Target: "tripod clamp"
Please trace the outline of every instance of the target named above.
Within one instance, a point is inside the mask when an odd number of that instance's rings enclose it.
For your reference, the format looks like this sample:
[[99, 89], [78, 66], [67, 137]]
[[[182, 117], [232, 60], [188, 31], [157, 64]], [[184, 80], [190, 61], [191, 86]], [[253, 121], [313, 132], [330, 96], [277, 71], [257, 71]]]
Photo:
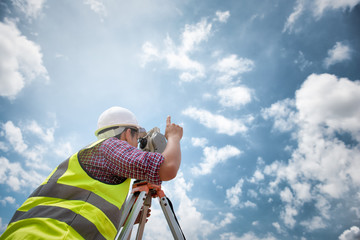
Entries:
[[161, 207], [170, 229], [175, 240], [179, 240], [186, 239], [181, 229], [174, 212], [172, 206], [171, 201], [167, 198], [162, 190], [160, 185], [153, 184], [140, 180], [136, 180], [133, 185], [131, 194], [123, 205], [120, 212], [121, 216], [117, 236], [114, 238], [117, 240], [129, 239], [131, 235], [132, 229], [139, 214], [142, 209], [139, 225], [136, 237], [136, 239], [142, 239], [144, 229], [148, 210], [151, 206], [151, 202], [152, 198], [158, 198]]

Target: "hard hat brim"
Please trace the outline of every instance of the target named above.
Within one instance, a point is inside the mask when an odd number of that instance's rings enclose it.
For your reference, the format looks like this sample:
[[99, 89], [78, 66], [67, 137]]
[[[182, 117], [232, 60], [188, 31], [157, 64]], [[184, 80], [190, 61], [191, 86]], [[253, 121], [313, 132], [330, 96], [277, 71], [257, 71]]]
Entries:
[[138, 129], [140, 132], [140, 130], [142, 127], [138, 125], [132, 124], [118, 124], [114, 125], [111, 125], [100, 128], [95, 131], [95, 135], [96, 137], [100, 134], [98, 133], [106, 129], [116, 127], [134, 127]]

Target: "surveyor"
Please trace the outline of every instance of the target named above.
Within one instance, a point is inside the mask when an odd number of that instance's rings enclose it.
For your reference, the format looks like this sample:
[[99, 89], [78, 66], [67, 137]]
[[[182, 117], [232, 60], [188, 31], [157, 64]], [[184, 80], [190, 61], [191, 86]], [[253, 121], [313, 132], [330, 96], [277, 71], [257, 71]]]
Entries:
[[183, 132], [182, 127], [171, 122], [170, 115], [166, 120], [165, 136], [167, 140], [167, 144], [163, 154], [143, 151], [137, 148], [137, 142], [141, 129], [134, 114], [127, 109], [120, 107], [112, 107], [101, 114], [98, 120], [98, 128], [95, 133], [98, 141], [82, 149], [60, 164], [50, 175], [30, 196], [15, 213], [1, 239], [114, 239], [116, 235], [119, 224], [120, 215], [119, 211], [126, 198], [130, 184], [130, 179], [141, 179], [158, 185], [175, 177], [180, 166], [181, 160], [180, 142]]

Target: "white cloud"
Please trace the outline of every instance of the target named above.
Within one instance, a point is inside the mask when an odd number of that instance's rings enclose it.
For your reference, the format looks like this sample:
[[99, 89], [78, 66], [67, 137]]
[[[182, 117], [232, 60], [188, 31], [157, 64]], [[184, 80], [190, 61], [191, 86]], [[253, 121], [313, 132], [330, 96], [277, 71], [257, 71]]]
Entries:
[[[141, 59], [141, 66], [143, 67], [150, 62], [161, 60], [166, 60], [169, 69], [175, 69], [180, 71], [179, 78], [182, 82], [189, 82], [206, 77], [205, 66], [201, 63], [190, 56], [200, 48], [202, 43], [206, 42], [213, 33], [213, 22], [217, 21], [225, 23], [230, 15], [228, 11], [224, 12], [216, 11], [216, 18], [209, 22], [206, 17], [194, 24], [186, 24], [180, 36], [180, 44], [176, 45], [170, 36], [168, 36], [164, 39], [164, 47], [160, 50], [151, 43], [147, 41], [142, 45], [143, 52]], [[245, 68], [249, 64], [246, 59], [241, 59], [236, 61], [240, 61], [243, 64], [238, 66]]]
[[17, 162], [13, 163], [9, 162], [9, 160], [3, 157], [0, 157], [0, 184], [6, 184], [14, 191], [18, 191], [22, 189], [20, 188], [26, 187], [30, 187], [34, 188], [40, 184], [43, 179], [44, 181], [44, 176], [42, 176], [35, 171], [31, 170], [27, 171], [22, 168], [21, 164]]
[[249, 182], [254, 183], [256, 183], [264, 179], [264, 174], [258, 169], [254, 172], [253, 176], [249, 181]]
[[70, 142], [61, 142], [56, 144], [56, 148], [54, 149], [54, 153], [58, 156], [65, 159], [66, 158], [70, 156], [73, 152], [73, 150], [72, 146]]
[[262, 110], [262, 115], [264, 119], [268, 119], [273, 118], [274, 120], [274, 129], [278, 130], [282, 132], [286, 132], [292, 130], [296, 127], [297, 121], [297, 114], [295, 111], [295, 100], [291, 99], [284, 99], [286, 100], [279, 101], [271, 105], [271, 107]]
[[308, 67], [312, 65], [312, 62], [304, 58], [306, 57], [304, 56], [303, 52], [299, 51], [299, 53], [298, 58], [293, 62], [298, 65], [301, 71], [303, 71]]
[[247, 207], [254, 208], [257, 206], [256, 204], [248, 200], [247, 201], [241, 204], [240, 207], [243, 208]]
[[219, 226], [221, 228], [222, 228], [229, 224], [233, 222], [236, 218], [232, 213], [227, 213], [226, 212], [225, 217], [224, 219], [220, 221]]
[[41, 138], [44, 142], [50, 143], [54, 141], [54, 133], [55, 129], [53, 128], [49, 128], [45, 130], [41, 128], [41, 126], [35, 121], [31, 121], [29, 125], [27, 126], [27, 130]]
[[238, 237], [233, 233], [224, 233], [220, 235], [220, 239], [223, 240], [276, 240], [276, 238], [270, 233], [266, 234], [266, 236], [262, 237], [260, 237], [256, 236], [253, 232], [249, 232], [244, 234], [240, 237]]
[[230, 12], [228, 11], [220, 12], [222, 11], [216, 11], [216, 17], [218, 18], [214, 19], [220, 22], [227, 22], [227, 21], [230, 16]]
[[226, 190], [226, 201], [229, 202], [231, 207], [234, 207], [239, 205], [240, 203], [240, 199], [242, 192], [242, 188], [244, 181], [242, 178], [240, 179], [239, 179], [237, 183], [232, 187]]
[[192, 168], [192, 172], [196, 175], [203, 175], [210, 174], [215, 166], [220, 163], [225, 162], [229, 159], [233, 157], [239, 156], [242, 152], [237, 148], [233, 146], [229, 145], [225, 146], [225, 147], [218, 149], [215, 147], [205, 147], [203, 150], [204, 157], [202, 158], [202, 162], [197, 166]]
[[287, 227], [292, 228], [295, 226], [296, 222], [295, 218], [298, 214], [298, 213], [297, 209], [289, 204], [287, 204], [283, 210], [282, 212], [281, 210], [280, 216], [284, 223]]
[[201, 21], [194, 25], [186, 24], [183, 32], [181, 36], [182, 44], [180, 48], [180, 52], [185, 53], [189, 53], [195, 50], [196, 45], [204, 41], [207, 41], [208, 37], [210, 36], [212, 25], [211, 23], [208, 23], [206, 19], [202, 19]]
[[323, 15], [325, 11], [330, 9], [335, 10], [341, 9], [343, 10], [348, 9], [352, 10], [356, 5], [360, 3], [360, 0], [297, 0], [294, 7], [292, 12], [287, 19], [282, 32], [289, 32], [289, 33], [293, 32], [296, 23], [305, 11], [310, 11], [315, 19], [320, 19]]
[[[336, 199], [345, 201], [349, 198], [354, 198], [350, 186], [356, 188], [360, 187], [360, 177], [357, 171], [360, 167], [359, 157], [360, 153], [359, 147], [360, 133], [360, 104], [360, 82], [337, 77], [333, 75], [325, 74], [320, 75], [312, 74], [305, 80], [300, 89], [296, 92], [294, 100], [288, 99], [275, 103], [268, 109], [263, 110], [263, 116], [274, 119], [274, 129], [284, 130], [295, 129], [293, 137], [297, 142], [297, 148], [293, 150], [291, 157], [287, 164], [277, 161], [264, 168], [264, 174], [275, 177], [274, 181], [269, 184], [269, 192], [273, 193], [280, 192], [280, 197], [286, 205], [281, 213], [281, 217], [286, 225], [291, 228], [297, 223], [295, 218], [303, 205], [315, 200], [315, 206], [321, 215], [314, 217], [309, 221], [305, 221], [300, 224], [312, 230], [324, 227], [324, 219], [330, 219], [331, 200]], [[349, 138], [354, 142], [349, 144], [342, 140], [341, 135], [347, 133]], [[278, 185], [285, 182], [289, 185], [282, 190], [277, 190]]]
[[242, 106], [247, 104], [247, 103], [251, 102], [252, 94], [251, 95], [252, 90], [244, 86], [236, 86], [238, 87], [233, 87], [222, 89], [219, 90], [217, 94], [220, 98], [220, 104], [226, 107], [232, 107], [238, 109]]
[[299, 119], [312, 125], [313, 126], [319, 127], [324, 124], [329, 127], [329, 131], [343, 131], [348, 132], [353, 135], [354, 138], [360, 139], [359, 133], [360, 133], [360, 108], [359, 101], [360, 103], [360, 81], [351, 81], [345, 78], [338, 78], [334, 75], [324, 74], [319, 75], [313, 74], [306, 79], [301, 88], [296, 93], [296, 106], [299, 112]]
[[300, 224], [306, 228], [307, 230], [311, 232], [315, 230], [322, 229], [326, 227], [326, 225], [321, 217], [317, 216], [316, 216], [311, 219], [312, 220], [306, 221], [302, 221]]
[[[206, 219], [203, 215], [196, 207], [199, 203], [200, 200], [196, 199], [191, 199], [188, 194], [192, 187], [192, 183], [186, 182], [181, 171], [173, 181], [164, 183], [162, 187], [165, 193], [171, 200], [174, 206], [175, 213], [178, 218], [181, 227], [187, 239], [207, 239], [210, 234], [219, 229], [224, 227], [232, 222], [236, 217], [231, 213], [219, 213], [220, 216], [223, 216], [223, 219], [212, 220], [210, 221]], [[167, 227], [168, 225], [162, 212], [157, 203], [153, 202], [152, 207], [151, 216], [148, 221], [144, 235], [144, 239], [154, 239], [154, 235], [158, 239], [171, 239], [173, 238]], [[215, 224], [214, 222], [219, 222], [219, 224]]]
[[[72, 152], [72, 148], [70, 143], [65, 141], [60, 140], [59, 142], [55, 143], [54, 137], [55, 127], [45, 128], [41, 126], [35, 121], [29, 121], [28, 124], [22, 126], [21, 128], [14, 125], [13, 121], [9, 121], [1, 125], [6, 142], [1, 144], [9, 151], [12, 150], [24, 157], [26, 167], [27, 166], [35, 169], [50, 170], [47, 164], [43, 162], [43, 156], [50, 154], [54, 158], [58, 157], [65, 158], [69, 156]], [[37, 141], [36, 142], [34, 137], [39, 138], [41, 142]], [[24, 135], [27, 140], [27, 144], [24, 139]], [[10, 150], [8, 146], [12, 147]], [[56, 126], [56, 120], [55, 123]]]
[[10, 204], [14, 204], [16, 200], [14, 200], [16, 199], [10, 196], [8, 196], [2, 199], [0, 199], [0, 203], [4, 206], [5, 206], [9, 203]]
[[352, 10], [356, 5], [360, 3], [360, 0], [315, 0], [313, 4], [314, 4], [313, 9], [312, 9], [315, 16], [319, 18], [323, 15], [324, 11], [330, 9], [336, 10], [339, 9], [344, 9], [342, 10], [348, 9]]
[[24, 143], [23, 136], [21, 130], [12, 123], [14, 122], [9, 121], [2, 125], [5, 132], [5, 136], [16, 152], [21, 153], [22, 153], [28, 148], [27, 144]]
[[293, 195], [291, 191], [287, 186], [283, 191], [280, 192], [280, 197], [283, 202], [291, 203], [293, 200]]
[[41, 12], [42, 9], [46, 0], [12, 0], [12, 3], [23, 12], [25, 13], [26, 17], [31, 18], [37, 18]]
[[339, 236], [339, 240], [356, 240], [360, 239], [360, 231], [359, 227], [355, 226], [352, 226], [350, 229], [346, 230]]
[[84, 3], [85, 4], [90, 6], [91, 10], [92, 10], [101, 17], [101, 21], [102, 21], [105, 19], [103, 18], [107, 16], [107, 11], [105, 6], [104, 5], [103, 1], [99, 0], [85, 0]]
[[164, 41], [165, 46], [163, 51], [160, 51], [149, 42], [143, 44], [142, 66], [144, 66], [149, 62], [160, 60], [166, 60], [170, 69], [176, 69], [181, 71], [179, 77], [181, 81], [188, 82], [195, 80], [193, 79], [201, 78], [205, 76], [205, 69], [203, 65], [197, 61], [191, 59], [190, 54], [194, 52], [199, 44], [207, 40], [211, 33], [212, 24], [208, 23], [206, 19], [202, 19], [201, 21], [193, 25], [186, 24], [184, 30], [181, 35], [181, 44], [178, 46], [175, 45], [172, 39], [168, 36]]
[[234, 54], [231, 55], [220, 60], [215, 64], [214, 69], [220, 73], [222, 74], [217, 79], [218, 82], [222, 84], [230, 83], [234, 77], [240, 74], [247, 72], [252, 71], [255, 65], [253, 61], [249, 59], [245, 58], [238, 58], [238, 56]]
[[328, 51], [328, 56], [324, 61], [324, 66], [327, 68], [331, 67], [330, 66], [340, 62], [342, 62], [346, 60], [350, 60], [351, 56], [350, 55], [351, 51], [350, 47], [340, 42], [336, 42], [336, 43], [333, 48]]
[[226, 134], [230, 136], [236, 135], [238, 133], [245, 133], [248, 129], [245, 124], [250, 122], [254, 119], [251, 116], [244, 120], [238, 119], [228, 119], [221, 115], [216, 115], [206, 110], [200, 109], [194, 107], [190, 107], [182, 111], [182, 114], [186, 115], [195, 120], [197, 120], [202, 124], [207, 127], [213, 129], [218, 133]]
[[290, 34], [293, 30], [294, 26], [295, 23], [299, 18], [303, 12], [304, 11], [304, 7], [305, 1], [303, 0], [297, 0], [295, 5], [294, 10], [287, 19], [287, 20], [283, 29], [283, 33], [284, 32], [288, 31]]
[[284, 230], [283, 230], [278, 222], [273, 222], [272, 224], [275, 229], [276, 229], [279, 234], [285, 233], [284, 232]]
[[15, 25], [15, 23], [5, 19], [5, 22], [0, 22], [0, 52], [2, 53], [0, 56], [0, 96], [7, 97], [13, 99], [24, 87], [27, 84], [37, 77], [42, 77], [47, 80], [49, 79], [46, 68], [43, 65], [42, 58], [42, 54], [39, 46], [22, 35]]
[[191, 140], [193, 146], [198, 147], [204, 147], [208, 144], [208, 140], [205, 138], [196, 138], [192, 137]]

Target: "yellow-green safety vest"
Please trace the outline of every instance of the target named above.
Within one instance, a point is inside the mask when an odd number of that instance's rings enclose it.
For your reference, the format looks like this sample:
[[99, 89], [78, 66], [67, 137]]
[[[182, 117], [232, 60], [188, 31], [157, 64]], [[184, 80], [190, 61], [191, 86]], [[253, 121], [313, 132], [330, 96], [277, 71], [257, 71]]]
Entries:
[[[130, 184], [130, 178], [117, 185], [103, 183], [91, 177], [84, 171], [79, 162], [77, 152], [68, 159], [59, 165], [35, 191], [30, 196], [16, 212], [10, 222], [6, 230], [0, 237], [0, 239], [44, 239], [48, 240], [71, 239], [114, 239], [117, 233], [120, 217], [120, 209], [126, 198]], [[104, 140], [99, 140], [88, 147], [84, 150], [90, 149]]]

